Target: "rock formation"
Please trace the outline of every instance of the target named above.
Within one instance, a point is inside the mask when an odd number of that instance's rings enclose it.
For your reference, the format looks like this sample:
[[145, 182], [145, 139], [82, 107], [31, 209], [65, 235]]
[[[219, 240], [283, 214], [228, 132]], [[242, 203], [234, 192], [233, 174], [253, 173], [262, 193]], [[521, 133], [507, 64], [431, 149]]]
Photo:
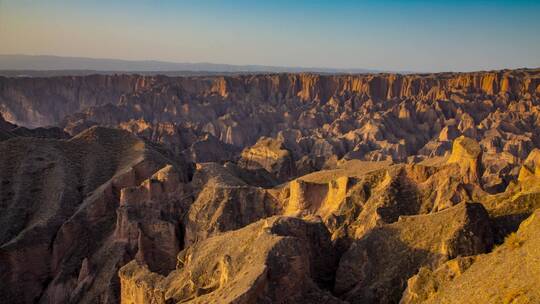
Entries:
[[422, 268], [417, 275], [408, 280], [408, 287], [400, 303], [535, 303], [540, 301], [540, 292], [537, 285], [540, 280], [540, 261], [538, 253], [540, 246], [540, 210], [537, 210], [525, 221], [521, 225], [518, 231], [508, 236], [503, 244], [490, 253], [471, 258], [459, 258], [448, 262], [435, 269]]
[[192, 180], [194, 187], [200, 189], [185, 218], [185, 244], [189, 245], [207, 238], [218, 233], [241, 228], [260, 219], [277, 214], [279, 207], [276, 201], [268, 191], [260, 187], [251, 186], [236, 176], [233, 169], [211, 163], [199, 165]]
[[263, 137], [258, 140], [256, 144], [242, 151], [241, 158], [239, 162], [240, 165], [248, 169], [264, 169], [273, 175], [277, 180], [286, 181], [296, 176], [296, 168], [292, 153], [283, 146], [283, 142], [270, 138]]
[[247, 226], [241, 229], [209, 238], [188, 247], [178, 254], [176, 270], [164, 277], [150, 271], [146, 265], [132, 261], [121, 269], [119, 274], [122, 285], [122, 303], [260, 303], [342, 303], [327, 291], [321, 289], [331, 283], [332, 274], [337, 261], [327, 231], [322, 223], [313, 223], [294, 218], [282, 217], [271, 217]]
[[[0, 299], [4, 302], [16, 303], [43, 302], [55, 303], [76, 302], [82, 303], [100, 301], [106, 303], [116, 303], [118, 298], [118, 280], [116, 276], [117, 269], [130, 254], [123, 241], [115, 238], [115, 220], [121, 192], [123, 188], [137, 185], [166, 164], [176, 164], [182, 172], [186, 170], [182, 165], [148, 146], [141, 140], [124, 131], [94, 127], [68, 140], [60, 140], [17, 137], [0, 143], [0, 168], [2, 207], [0, 222], [3, 228], [0, 235], [0, 258], [2, 270], [1, 277]], [[183, 172], [178, 181], [186, 179]]]
[[418, 271], [421, 266], [436, 267], [446, 261], [461, 256], [475, 255], [488, 251], [492, 245], [492, 234], [487, 213], [480, 204], [469, 204], [465, 203], [434, 214], [405, 217], [401, 217], [398, 222], [374, 229], [369, 232], [361, 239], [353, 243], [350, 248], [342, 257], [336, 274], [335, 293], [352, 303], [394, 303], [399, 301], [407, 279]]
[[[508, 161], [504, 170], [511, 171], [539, 144], [538, 118], [539, 70], [524, 69], [511, 71], [409, 75], [380, 74], [376, 75], [318, 75], [310, 74], [242, 75], [222, 77], [180, 77], [120, 75], [37, 78], [0, 78], [0, 111], [8, 121], [25, 126], [59, 125], [73, 135], [95, 124], [120, 127], [152, 141], [163, 143], [177, 153], [204, 155], [195, 161], [236, 161], [243, 149], [253, 145], [263, 136], [283, 142], [283, 148], [291, 152], [298, 176], [328, 167], [341, 158], [377, 161], [389, 159], [402, 162], [413, 156], [420, 158], [442, 156], [452, 148], [449, 142], [462, 135], [478, 140], [486, 156], [503, 152], [519, 161]], [[499, 181], [489, 172], [485, 178], [493, 191], [502, 191], [515, 172], [505, 172]], [[497, 170], [504, 164], [500, 163], [490, 170]]]
[[481, 153], [482, 152], [480, 146], [474, 140], [464, 136], [462, 136], [453, 141], [453, 147], [451, 155], [447, 162], [450, 163], [454, 163], [458, 164], [461, 169], [461, 175], [466, 176], [469, 182], [473, 182], [478, 181], [480, 175]]
[[113, 102], [124, 94], [138, 91], [158, 81], [159, 77], [148, 78], [132, 75], [112, 76], [96, 75], [81, 77], [73, 77], [69, 76], [44, 78], [40, 77], [16, 77], [12, 78], [0, 77], [0, 96], [1, 111], [6, 119], [16, 124], [28, 127], [35, 127], [58, 124], [66, 115], [75, 113], [91, 106], [104, 105]]
[[26, 128], [15, 125], [4, 120], [0, 112], [0, 141], [8, 139], [14, 137], [26, 137], [47, 138], [66, 139], [70, 136], [60, 128], [56, 127], [52, 127], [46, 128], [42, 127], [31, 129]]
[[120, 75], [0, 78], [0, 303], [399, 303], [534, 303], [539, 301], [538, 250], [540, 179], [540, 69], [525, 69], [470, 73], [346, 75], [283, 74], [182, 77]]

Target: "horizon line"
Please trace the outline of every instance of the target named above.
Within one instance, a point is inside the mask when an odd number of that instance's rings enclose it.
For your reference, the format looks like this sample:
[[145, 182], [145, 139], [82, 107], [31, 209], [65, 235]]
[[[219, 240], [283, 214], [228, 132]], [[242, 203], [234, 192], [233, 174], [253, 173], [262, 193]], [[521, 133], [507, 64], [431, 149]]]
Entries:
[[[284, 65], [244, 64], [219, 63], [208, 61], [199, 61], [195, 62], [185, 61], [178, 61], [162, 59], [134, 59], [103, 57], [91, 57], [76, 55], [33, 54], [24, 53], [0, 53], [0, 56], [10, 57], [8, 56], [35, 57], [50, 57], [60, 59], [72, 59], [114, 61], [129, 63], [147, 63], [170, 64], [203, 65], [210, 65], [232, 67], [268, 68], [283, 69], [301, 69], [307, 71], [293, 72], [294, 73], [310, 72], [312, 70], [319, 70], [312, 73], [319, 73], [325, 70], [329, 71], [324, 73], [340, 73], [359, 74], [363, 73], [367, 74], [371, 73], [375, 74], [386, 73], [409, 74], [428, 74], [451, 73], [468, 73], [528, 69], [533, 70], [540, 69], [540, 66], [536, 67], [530, 67], [526, 66], [511, 68], [507, 67], [503, 68], [496, 68], [472, 70], [454, 70], [424, 71], [411, 69], [405, 70], [380, 69], [374, 68], [350, 67], [345, 68], [339, 67], [317, 66], [290, 66]], [[223, 71], [201, 70], [180, 70], [176, 69], [166, 70], [123, 70], [87, 69], [83, 68], [71, 69], [19, 69], [0, 69], [6, 71], [85, 71], [108, 72], [225, 72]], [[244, 72], [249, 73], [266, 72], [264, 71], [247, 71], [230, 71], [225, 73], [240, 73]], [[265, 71], [273, 73], [283, 73], [277, 72]]]

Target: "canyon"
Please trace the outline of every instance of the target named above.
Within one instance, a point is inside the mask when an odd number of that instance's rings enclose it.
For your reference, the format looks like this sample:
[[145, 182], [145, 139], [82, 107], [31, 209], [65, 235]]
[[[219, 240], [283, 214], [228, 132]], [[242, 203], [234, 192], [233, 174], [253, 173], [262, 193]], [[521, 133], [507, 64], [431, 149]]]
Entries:
[[300, 73], [173, 77], [129, 74], [43, 77], [0, 77], [0, 303], [502, 303], [540, 303], [540, 88], [540, 68], [465, 73], [409, 74], [324, 74]]

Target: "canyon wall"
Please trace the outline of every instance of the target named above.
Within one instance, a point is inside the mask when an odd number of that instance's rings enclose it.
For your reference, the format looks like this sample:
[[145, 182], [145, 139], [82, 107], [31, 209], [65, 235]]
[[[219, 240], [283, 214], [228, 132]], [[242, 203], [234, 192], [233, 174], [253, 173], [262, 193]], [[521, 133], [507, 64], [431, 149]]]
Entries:
[[[473, 297], [476, 302], [538, 302], [538, 261], [538, 210], [540, 203], [540, 69], [489, 72], [404, 75], [324, 75], [302, 74], [246, 75], [219, 77], [176, 77], [128, 75], [38, 78], [0, 78], [0, 225], [0, 302], [13, 303], [321, 303], [461, 303]], [[522, 273], [510, 269], [530, 269]]]
[[[539, 114], [540, 70], [512, 70], [489, 72], [399, 75], [391, 74], [363, 75], [325, 75], [303, 74], [247, 75], [211, 77], [177, 77], [128, 75], [36, 78], [0, 78], [0, 111], [6, 120], [26, 126], [56, 125], [72, 136], [95, 124], [124, 129], [148, 140], [165, 145], [176, 153], [186, 155], [193, 161], [236, 161], [244, 155], [256, 155], [268, 150], [263, 143], [256, 144], [261, 137], [268, 137], [267, 143], [283, 148], [289, 159], [285, 160], [288, 172], [279, 172], [263, 159], [256, 160], [280, 180], [287, 179], [332, 166], [340, 159], [356, 159], [370, 161], [392, 160], [398, 162], [408, 162], [449, 154], [452, 140], [462, 135], [478, 140], [487, 158], [503, 152], [497, 166], [487, 172], [507, 172], [500, 179], [486, 173], [483, 180], [495, 191], [502, 190], [521, 162], [540, 141]], [[256, 166], [254, 162], [246, 161], [245, 165]]]
[[213, 97], [231, 100], [242, 100], [249, 99], [253, 102], [276, 102], [284, 104], [287, 100], [298, 99], [304, 102], [317, 101], [324, 104], [335, 98], [366, 97], [377, 101], [408, 98], [424, 100], [442, 100], [450, 98], [452, 94], [470, 95], [475, 94], [486, 96], [507, 95], [505, 99], [515, 100], [540, 94], [540, 73], [537, 69], [508, 71], [465, 73], [452, 73], [409, 75], [390, 74], [368, 75], [337, 75], [297, 74], [229, 76], [217, 77], [182, 77], [119, 75], [103, 75], [39, 78], [14, 78], [0, 77], [0, 101], [2, 114], [10, 121], [23, 126], [34, 127], [59, 123], [64, 116], [75, 113], [90, 107], [109, 103], [114, 105], [119, 103], [123, 94], [137, 94], [153, 87], [167, 84], [177, 89], [178, 99]]

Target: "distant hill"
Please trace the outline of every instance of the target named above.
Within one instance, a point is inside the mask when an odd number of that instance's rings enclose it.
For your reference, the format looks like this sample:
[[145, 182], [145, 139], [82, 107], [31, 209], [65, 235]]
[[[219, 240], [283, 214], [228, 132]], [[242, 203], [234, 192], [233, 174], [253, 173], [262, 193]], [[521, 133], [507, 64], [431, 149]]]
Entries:
[[45, 76], [49, 74], [42, 71], [48, 71], [55, 75], [67, 73], [76, 75], [95, 73], [134, 72], [138, 72], [142, 74], [157, 73], [173, 75], [194, 75], [210, 73], [256, 73], [260, 72], [267, 73], [287, 73], [304, 72], [327, 73], [377, 73], [383, 71], [364, 69], [358, 69], [354, 68], [348, 69], [331, 68], [309, 67], [289, 67], [254, 65], [236, 65], [207, 63], [203, 62], [199, 63], [189, 63], [158, 61], [151, 60], [143, 61], [74, 57], [66, 57], [42, 55], [0, 55], [0, 70], [5, 71], [1, 74], [8, 76], [16, 76], [23, 73], [33, 76]]

